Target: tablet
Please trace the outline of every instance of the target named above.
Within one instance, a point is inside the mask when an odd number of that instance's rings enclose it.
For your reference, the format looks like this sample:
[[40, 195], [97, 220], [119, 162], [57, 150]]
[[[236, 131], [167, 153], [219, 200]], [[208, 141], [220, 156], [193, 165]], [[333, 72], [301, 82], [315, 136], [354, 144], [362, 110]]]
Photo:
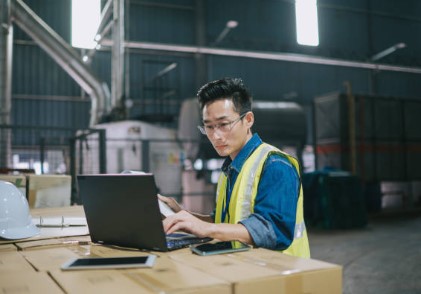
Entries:
[[155, 255], [149, 255], [147, 256], [142, 256], [120, 257], [110, 257], [88, 258], [75, 258], [68, 261], [61, 266], [61, 270], [67, 270], [90, 269], [106, 269], [127, 268], [150, 267], [154, 265], [156, 257]]
[[196, 253], [196, 254], [204, 256], [211, 255], [219, 254], [236, 252], [250, 250], [251, 246], [246, 244], [239, 241], [221, 241], [223, 242], [209, 243], [203, 244], [191, 247], [192, 252]]

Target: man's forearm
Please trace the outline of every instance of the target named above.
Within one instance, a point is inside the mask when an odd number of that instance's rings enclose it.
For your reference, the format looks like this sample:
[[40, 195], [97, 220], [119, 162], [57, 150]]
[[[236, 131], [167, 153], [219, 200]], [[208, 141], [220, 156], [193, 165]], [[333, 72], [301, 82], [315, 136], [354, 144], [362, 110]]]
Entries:
[[212, 223], [214, 222], [213, 218], [209, 215], [205, 215], [197, 213], [195, 213], [188, 211], [189, 213], [203, 221], [207, 222]]
[[208, 236], [214, 239], [217, 239], [221, 241], [225, 241], [238, 240], [251, 245], [254, 245], [253, 239], [252, 239], [250, 234], [244, 225], [240, 224], [214, 224], [213, 218], [209, 215], [204, 215], [196, 213], [190, 213], [201, 220], [209, 223], [213, 223], [209, 228], [209, 232], [206, 232]]
[[210, 231], [206, 234], [210, 237], [222, 241], [226, 241], [237, 240], [252, 245], [254, 245], [253, 239], [251, 237], [247, 229], [241, 224], [214, 224], [210, 227]]

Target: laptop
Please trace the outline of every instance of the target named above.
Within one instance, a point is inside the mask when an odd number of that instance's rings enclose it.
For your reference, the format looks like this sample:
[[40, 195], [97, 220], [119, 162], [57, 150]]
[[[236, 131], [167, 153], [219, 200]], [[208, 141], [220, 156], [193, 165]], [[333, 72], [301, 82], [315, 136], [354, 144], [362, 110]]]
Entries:
[[168, 251], [183, 248], [195, 244], [207, 242], [212, 238], [200, 238], [191, 234], [177, 233], [166, 235], [163, 228], [162, 219], [157, 196], [157, 189], [153, 174], [99, 174], [95, 175], [77, 175], [79, 191], [86, 217], [91, 238], [94, 243], [160, 251]]

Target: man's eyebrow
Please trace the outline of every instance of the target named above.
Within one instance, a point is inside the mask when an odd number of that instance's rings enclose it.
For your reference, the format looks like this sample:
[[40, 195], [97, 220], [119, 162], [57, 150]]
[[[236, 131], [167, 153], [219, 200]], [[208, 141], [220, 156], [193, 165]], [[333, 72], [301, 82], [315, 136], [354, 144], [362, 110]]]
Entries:
[[[218, 117], [215, 121], [220, 121], [228, 118], [229, 117], [225, 115], [225, 116]], [[209, 123], [213, 121], [209, 120], [204, 120], [201, 122], [205, 123]]]

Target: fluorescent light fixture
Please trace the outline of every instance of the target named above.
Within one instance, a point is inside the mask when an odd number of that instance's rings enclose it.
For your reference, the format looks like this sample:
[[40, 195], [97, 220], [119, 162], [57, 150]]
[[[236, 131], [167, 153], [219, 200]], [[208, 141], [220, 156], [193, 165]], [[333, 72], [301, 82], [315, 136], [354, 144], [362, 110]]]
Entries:
[[317, 9], [317, 0], [295, 0], [296, 19], [297, 41], [299, 45], [318, 46], [319, 44], [318, 22]]
[[101, 10], [100, 3], [101, 0], [72, 0], [72, 46], [82, 48], [93, 49], [96, 45], [94, 39], [97, 32], [100, 21]]
[[369, 59], [372, 61], [376, 61], [383, 58], [396, 51], [400, 49], [406, 48], [406, 43], [400, 42], [374, 55]]
[[231, 28], [231, 29], [236, 27], [238, 26], [238, 22], [234, 20], [231, 20], [226, 23], [226, 27]]
[[221, 42], [231, 30], [237, 27], [239, 23], [235, 20], [228, 20], [224, 28], [213, 43], [211, 44], [214, 46]]

